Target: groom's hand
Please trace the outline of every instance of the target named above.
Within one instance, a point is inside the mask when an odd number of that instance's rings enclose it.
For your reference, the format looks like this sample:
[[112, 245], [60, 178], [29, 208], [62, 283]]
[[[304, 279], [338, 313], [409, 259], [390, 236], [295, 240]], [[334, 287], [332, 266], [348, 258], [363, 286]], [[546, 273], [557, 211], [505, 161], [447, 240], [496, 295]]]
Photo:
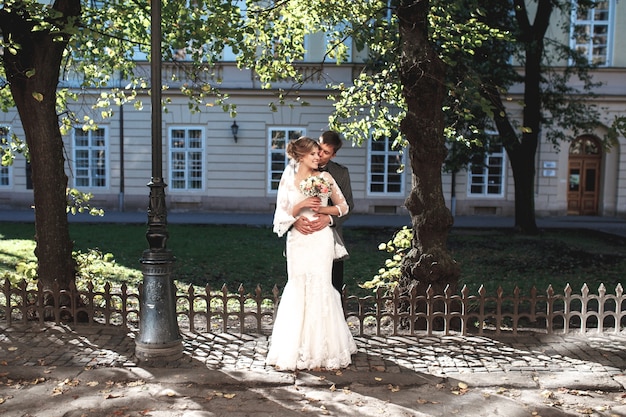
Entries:
[[325, 214], [317, 214], [310, 222], [310, 226], [313, 231], [318, 231], [323, 229], [329, 225], [330, 223], [330, 216]]
[[311, 222], [307, 217], [303, 216], [301, 216], [293, 223], [293, 227], [300, 233], [305, 235], [313, 233], [316, 230], [313, 230], [311, 226]]

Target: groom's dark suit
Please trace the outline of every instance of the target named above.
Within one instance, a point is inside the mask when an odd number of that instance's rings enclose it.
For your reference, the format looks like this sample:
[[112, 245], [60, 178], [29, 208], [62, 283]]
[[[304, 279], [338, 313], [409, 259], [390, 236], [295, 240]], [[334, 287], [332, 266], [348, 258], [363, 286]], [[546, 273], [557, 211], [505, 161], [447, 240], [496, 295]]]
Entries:
[[[349, 207], [349, 212], [342, 217], [332, 216], [332, 227], [335, 227], [340, 236], [343, 238], [342, 227], [343, 222], [349, 217], [352, 212], [354, 205], [349, 173], [346, 167], [331, 160], [320, 170], [327, 170], [332, 176], [342, 192]], [[343, 289], [343, 261], [336, 261], [333, 263], [332, 276], [332, 284], [341, 294]]]

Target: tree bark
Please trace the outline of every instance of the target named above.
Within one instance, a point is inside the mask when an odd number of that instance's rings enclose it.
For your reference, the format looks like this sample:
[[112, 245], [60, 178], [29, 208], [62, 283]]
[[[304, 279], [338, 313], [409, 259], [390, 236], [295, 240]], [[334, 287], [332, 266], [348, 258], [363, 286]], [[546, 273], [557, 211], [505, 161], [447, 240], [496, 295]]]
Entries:
[[35, 253], [38, 259], [38, 278], [45, 288], [51, 288], [54, 283], [58, 283], [62, 289], [67, 289], [75, 279], [75, 264], [72, 257], [73, 244], [70, 238], [66, 211], [67, 203], [66, 191], [68, 179], [64, 167], [63, 143], [56, 110], [56, 94], [63, 52], [70, 37], [63, 33], [63, 28], [74, 18], [80, 16], [80, 0], [56, 0], [53, 8], [60, 12], [60, 17], [49, 20], [61, 32], [31, 31], [37, 19], [29, 20], [26, 10], [16, 6], [9, 12], [2, 10], [0, 14], [0, 25], [5, 42], [10, 40], [20, 46], [15, 54], [4, 50], [4, 64], [8, 82], [22, 122], [31, 160], [35, 210], [36, 246]]
[[429, 1], [402, 1], [396, 12], [399, 22], [401, 49], [400, 78], [407, 107], [407, 114], [401, 125], [401, 130], [409, 142], [408, 150], [412, 172], [412, 189], [405, 203], [411, 215], [414, 234], [412, 248], [403, 261], [400, 289], [406, 288], [411, 284], [415, 284], [419, 294], [424, 294], [430, 285], [436, 293], [442, 293], [446, 285], [456, 291], [460, 269], [451, 256], [446, 245], [449, 231], [453, 223], [453, 218], [445, 203], [442, 186], [442, 166], [447, 153], [444, 136], [444, 116], [442, 106], [447, 93], [445, 82], [446, 67], [431, 46], [428, 35], [428, 17], [430, 6]]

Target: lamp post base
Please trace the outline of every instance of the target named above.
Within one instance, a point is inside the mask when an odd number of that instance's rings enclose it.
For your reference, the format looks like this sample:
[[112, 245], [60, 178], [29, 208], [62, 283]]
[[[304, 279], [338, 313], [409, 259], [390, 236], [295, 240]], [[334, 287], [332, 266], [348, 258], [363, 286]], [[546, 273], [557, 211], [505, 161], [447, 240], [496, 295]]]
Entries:
[[172, 265], [174, 258], [168, 250], [146, 250], [141, 261], [144, 277], [142, 290], [140, 296], [140, 321], [139, 332], [135, 341], [136, 346], [135, 355], [139, 361], [154, 361], [165, 362], [178, 360], [182, 355], [183, 345], [176, 318], [176, 302], [175, 287], [171, 278]]
[[137, 342], [135, 346], [135, 357], [139, 362], [160, 363], [166, 364], [180, 360], [182, 357], [183, 347], [182, 340], [177, 341], [166, 344], [144, 344]]

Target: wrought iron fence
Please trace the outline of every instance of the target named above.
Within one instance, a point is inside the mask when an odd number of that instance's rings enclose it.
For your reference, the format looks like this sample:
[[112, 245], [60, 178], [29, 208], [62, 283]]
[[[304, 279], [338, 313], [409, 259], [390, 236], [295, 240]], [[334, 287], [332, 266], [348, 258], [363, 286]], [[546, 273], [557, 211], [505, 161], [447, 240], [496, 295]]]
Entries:
[[[370, 296], [360, 297], [344, 294], [343, 299], [346, 318], [356, 334], [396, 335], [403, 334], [476, 334], [509, 332], [515, 334], [522, 330], [531, 329], [548, 333], [568, 332], [572, 330], [620, 333], [626, 326], [626, 299], [622, 285], [618, 284], [613, 293], [608, 293], [604, 285], [600, 286], [595, 294], [585, 284], [577, 294], [568, 284], [562, 293], [556, 293], [550, 285], [543, 294], [535, 288], [523, 295], [518, 287], [510, 294], [505, 294], [501, 288], [489, 295], [482, 286], [474, 295], [465, 286], [457, 294], [447, 289], [441, 295], [428, 288], [425, 294], [418, 294], [414, 287], [404, 294], [397, 289], [389, 293], [380, 289]], [[24, 280], [15, 286], [5, 279], [0, 296], [0, 319], [10, 325], [16, 322], [45, 321], [114, 325], [136, 328], [140, 317], [141, 286], [137, 289], [130, 289], [125, 285], [115, 288], [108, 284], [98, 291], [91, 282], [81, 291], [74, 286], [67, 290], [57, 288], [45, 289], [40, 285], [30, 287]], [[280, 298], [280, 290], [275, 286], [269, 295], [264, 295], [260, 286], [248, 293], [242, 285], [233, 293], [225, 286], [218, 290], [190, 286], [176, 294], [176, 304], [179, 326], [194, 332], [270, 333], [274, 312]]]

